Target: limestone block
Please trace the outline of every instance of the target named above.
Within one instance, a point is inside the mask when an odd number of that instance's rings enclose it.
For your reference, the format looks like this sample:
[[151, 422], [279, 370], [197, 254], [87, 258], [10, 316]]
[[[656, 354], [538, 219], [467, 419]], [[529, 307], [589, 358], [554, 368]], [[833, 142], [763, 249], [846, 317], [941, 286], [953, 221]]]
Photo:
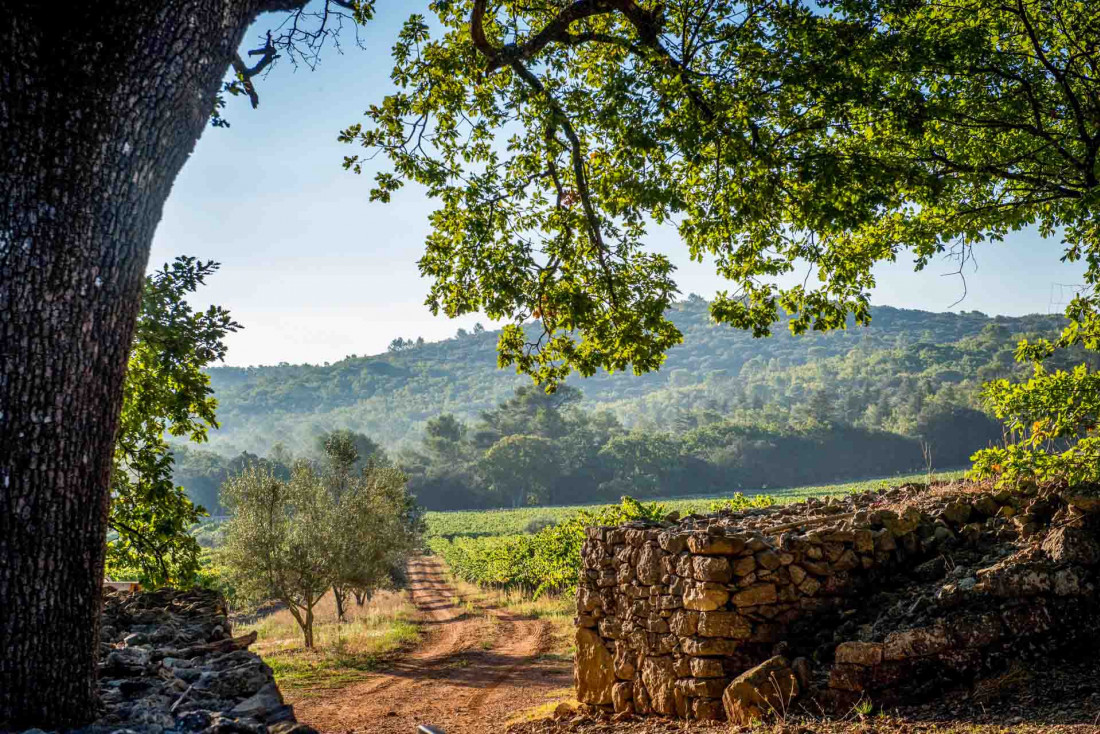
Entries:
[[684, 607], [690, 610], [703, 611], [709, 611], [718, 609], [724, 606], [729, 599], [729, 592], [724, 588], [712, 588], [702, 585], [693, 585], [684, 593]]
[[722, 697], [724, 710], [730, 723], [743, 726], [772, 715], [785, 713], [800, 691], [796, 677], [785, 657], [776, 656], [747, 671], [733, 681], [725, 690]]
[[946, 649], [951, 644], [945, 630], [925, 627], [889, 633], [886, 638], [883, 645], [883, 659], [887, 661], [894, 661], [917, 657], [922, 657], [938, 653]]
[[700, 612], [687, 610], [677, 610], [669, 619], [670, 630], [678, 636], [683, 637], [690, 636], [696, 634], [698, 627]]
[[736, 612], [704, 611], [699, 616], [698, 634], [705, 637], [720, 637], [736, 639], [746, 639], [752, 634], [752, 627], [746, 619]]
[[871, 666], [881, 664], [883, 657], [883, 645], [879, 643], [873, 643], [854, 641], [849, 641], [839, 644], [835, 651], [835, 662], [839, 664], [854, 664], [866, 666]]
[[674, 715], [676, 711], [675, 690], [676, 677], [673, 668], [673, 662], [671, 656], [648, 656], [642, 662], [640, 672], [641, 678], [649, 695], [649, 703], [654, 712], [668, 716]]
[[615, 681], [614, 662], [611, 654], [607, 649], [599, 635], [591, 629], [577, 628], [575, 636], [575, 648], [574, 682], [578, 700], [583, 703], [596, 704], [612, 704], [612, 687]]
[[692, 561], [694, 578], [699, 581], [704, 581], [720, 583], [728, 583], [732, 577], [732, 570], [729, 562], [725, 557], [697, 556]]
[[744, 549], [746, 544], [744, 539], [736, 536], [713, 536], [702, 533], [695, 533], [688, 537], [687, 545], [692, 554], [707, 555], [737, 555]]
[[742, 643], [737, 640], [722, 638], [686, 637], [680, 639], [680, 647], [683, 653], [687, 655], [704, 657], [733, 655], [740, 648]]
[[748, 588], [733, 595], [732, 600], [737, 607], [744, 607], [775, 603], [778, 599], [777, 590], [775, 585], [770, 583], [761, 583]]
[[690, 659], [690, 672], [693, 677], [698, 678], [720, 678], [724, 676], [724, 670], [721, 661], [715, 658], [706, 658], [694, 657]]

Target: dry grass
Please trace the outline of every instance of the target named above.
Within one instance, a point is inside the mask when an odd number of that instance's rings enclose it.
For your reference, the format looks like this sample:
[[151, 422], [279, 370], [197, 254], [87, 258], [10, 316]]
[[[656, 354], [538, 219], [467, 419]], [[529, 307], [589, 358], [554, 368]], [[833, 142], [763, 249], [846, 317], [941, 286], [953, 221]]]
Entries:
[[344, 623], [337, 620], [334, 600], [330, 591], [315, 608], [314, 639], [316, 648], [306, 651], [301, 629], [289, 610], [282, 609], [250, 624], [237, 626], [238, 633], [255, 630], [259, 637], [253, 648], [273, 670], [280, 687], [286, 690], [324, 688], [338, 688], [360, 680], [396, 651], [415, 642], [419, 633], [414, 621], [415, 609], [404, 594], [382, 591], [361, 608], [351, 600]]

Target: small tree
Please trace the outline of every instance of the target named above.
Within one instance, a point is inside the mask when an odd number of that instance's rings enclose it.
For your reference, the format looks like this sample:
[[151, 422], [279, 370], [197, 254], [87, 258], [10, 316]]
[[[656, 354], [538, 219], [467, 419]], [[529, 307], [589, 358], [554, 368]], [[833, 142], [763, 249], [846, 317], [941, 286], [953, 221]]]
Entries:
[[[406, 490], [407, 478], [402, 472], [381, 465], [384, 456], [377, 444], [364, 435], [344, 430], [325, 434], [322, 444], [325, 455], [323, 477], [332, 511], [332, 589], [339, 619], [344, 620], [348, 597], [353, 593], [361, 606], [375, 589], [387, 582], [393, 570], [415, 545], [419, 531], [419, 514]], [[369, 452], [364, 456], [361, 447]]]
[[357, 603], [361, 605], [372, 596], [374, 591], [389, 584], [406, 557], [417, 546], [421, 529], [420, 514], [407, 491], [407, 477], [397, 469], [371, 464], [352, 480], [336, 504], [337, 518], [334, 541], [338, 549], [334, 562], [333, 588], [339, 616], [343, 619], [348, 595], [354, 593]]
[[305, 648], [314, 647], [314, 608], [331, 585], [337, 548], [333, 540], [333, 513], [330, 495], [315, 469], [304, 461], [295, 465], [289, 481], [280, 481], [268, 467], [253, 465], [227, 482], [223, 489], [224, 501], [234, 515], [228, 524], [223, 554], [235, 587], [242, 598], [256, 601], [274, 597], [285, 603], [303, 631]]
[[503, 500], [510, 500], [513, 507], [522, 507], [530, 500], [537, 502], [551, 502], [550, 490], [551, 486], [550, 479], [558, 474], [560, 460], [556, 445], [550, 440], [536, 435], [509, 435], [496, 442], [485, 454], [480, 463], [480, 469]]

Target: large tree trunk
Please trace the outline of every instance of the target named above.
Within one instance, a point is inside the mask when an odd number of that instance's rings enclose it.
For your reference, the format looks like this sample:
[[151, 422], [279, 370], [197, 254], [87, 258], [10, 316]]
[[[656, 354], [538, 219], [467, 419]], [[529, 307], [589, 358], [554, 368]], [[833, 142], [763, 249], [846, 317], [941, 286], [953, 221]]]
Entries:
[[259, 0], [119, 0], [65, 4], [0, 0], [0, 728], [73, 726], [91, 719], [95, 711], [95, 674], [108, 500], [108, 478], [121, 399], [121, 386], [152, 238], [170, 187], [206, 124], [220, 82], [248, 24], [262, 8]]

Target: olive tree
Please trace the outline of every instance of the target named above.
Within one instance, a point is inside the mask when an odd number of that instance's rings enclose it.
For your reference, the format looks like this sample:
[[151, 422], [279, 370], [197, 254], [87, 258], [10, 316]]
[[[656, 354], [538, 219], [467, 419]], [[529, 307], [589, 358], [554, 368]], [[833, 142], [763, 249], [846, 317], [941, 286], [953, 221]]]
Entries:
[[281, 481], [267, 468], [255, 465], [227, 481], [223, 489], [226, 505], [233, 515], [227, 526], [223, 560], [241, 597], [254, 601], [277, 599], [286, 605], [302, 629], [306, 648], [314, 647], [314, 608], [331, 588], [342, 620], [350, 592], [366, 595], [387, 582], [393, 568], [403, 564], [408, 554], [417, 546], [421, 529], [420, 514], [406, 490], [406, 477], [396, 469], [370, 464], [358, 472], [351, 470], [358, 458], [351, 441], [336, 441], [327, 443], [329, 463], [323, 466], [304, 460], [296, 461], [289, 480]]
[[233, 514], [226, 529], [223, 561], [230, 571], [232, 583], [242, 598], [257, 601], [273, 598], [284, 603], [302, 629], [306, 649], [314, 646], [314, 609], [332, 584], [338, 549], [333, 524], [336, 519], [330, 495], [314, 468], [305, 462], [297, 462], [288, 481], [279, 480], [267, 467], [252, 466], [227, 481], [222, 490], [225, 505]]

